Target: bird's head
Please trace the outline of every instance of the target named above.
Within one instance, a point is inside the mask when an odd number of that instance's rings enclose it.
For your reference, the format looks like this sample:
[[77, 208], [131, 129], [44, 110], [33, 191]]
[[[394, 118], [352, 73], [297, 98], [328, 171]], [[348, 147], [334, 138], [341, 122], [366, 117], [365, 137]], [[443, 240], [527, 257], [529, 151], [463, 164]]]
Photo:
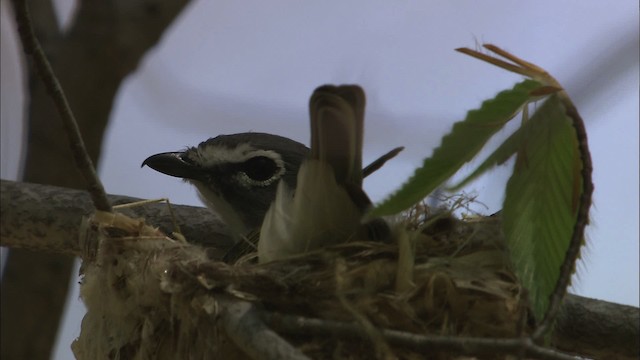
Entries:
[[285, 137], [263, 133], [242, 133], [230, 135], [222, 135], [212, 138], [184, 151], [160, 153], [149, 157], [142, 164], [167, 175], [182, 178], [196, 187], [203, 202], [210, 208], [214, 209], [235, 235], [243, 235], [248, 231], [260, 226], [265, 214], [275, 197], [278, 184], [281, 180], [294, 189], [296, 185], [297, 173], [302, 161], [308, 156], [309, 149], [300, 143]]

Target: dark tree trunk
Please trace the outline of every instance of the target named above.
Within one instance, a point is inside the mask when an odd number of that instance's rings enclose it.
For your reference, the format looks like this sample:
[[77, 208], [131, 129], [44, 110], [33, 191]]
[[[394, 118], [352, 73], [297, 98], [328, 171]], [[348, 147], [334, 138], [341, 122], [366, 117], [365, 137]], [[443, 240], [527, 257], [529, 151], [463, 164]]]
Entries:
[[[51, 3], [47, 0], [30, 0], [36, 32], [62, 85], [78, 121], [90, 156], [95, 165], [98, 161], [104, 132], [108, 121], [113, 101], [122, 80], [135, 69], [145, 52], [157, 43], [165, 29], [187, 4], [188, 0], [174, 1], [153, 0], [149, 1], [81, 1], [73, 24], [67, 33], [60, 32]], [[13, 248], [9, 253], [1, 286], [1, 335], [0, 359], [49, 359], [55, 341], [69, 286], [74, 258], [58, 254], [36, 253]], [[42, 84], [33, 71], [29, 71], [28, 140], [23, 180], [31, 182], [80, 189], [86, 186], [77, 169], [64, 131], [55, 107]]]

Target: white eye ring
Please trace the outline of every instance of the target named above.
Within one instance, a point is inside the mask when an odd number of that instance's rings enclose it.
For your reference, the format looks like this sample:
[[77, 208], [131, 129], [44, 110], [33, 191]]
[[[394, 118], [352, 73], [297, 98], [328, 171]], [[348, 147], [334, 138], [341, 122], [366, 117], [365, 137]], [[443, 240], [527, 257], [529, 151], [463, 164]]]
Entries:
[[250, 159], [258, 157], [265, 157], [271, 159], [275, 164], [277, 169], [270, 178], [263, 180], [257, 180], [250, 177], [246, 172], [240, 171], [235, 174], [234, 178], [237, 182], [239, 184], [245, 188], [264, 187], [268, 186], [280, 179], [285, 172], [285, 165], [280, 155], [274, 151], [270, 150], [257, 150], [247, 154], [242, 162], [247, 161]]
[[239, 184], [248, 189], [256, 187], [265, 187], [280, 179], [281, 175], [285, 172], [283, 168], [280, 170], [270, 178], [266, 180], [260, 181], [255, 180], [251, 178], [244, 172], [238, 172], [234, 177]]

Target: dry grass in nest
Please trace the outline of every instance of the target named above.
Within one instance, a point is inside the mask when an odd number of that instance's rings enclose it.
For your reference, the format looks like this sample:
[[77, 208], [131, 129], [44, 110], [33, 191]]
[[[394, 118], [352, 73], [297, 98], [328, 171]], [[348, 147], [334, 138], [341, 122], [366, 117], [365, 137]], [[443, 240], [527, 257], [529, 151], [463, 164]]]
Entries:
[[491, 217], [461, 221], [449, 215], [430, 217], [427, 207], [419, 206], [408, 213], [394, 230], [395, 243], [390, 244], [355, 241], [281, 261], [258, 265], [245, 258], [232, 266], [208, 258], [206, 250], [182, 241], [170, 239], [142, 222], [126, 218], [97, 218], [90, 222], [86, 243], [89, 250], [83, 266], [84, 276], [81, 295], [89, 311], [83, 320], [81, 335], [72, 347], [78, 359], [167, 359], [246, 358], [244, 345], [230, 340], [219, 321], [226, 305], [236, 300], [252, 303], [267, 312], [354, 323], [366, 332], [368, 338], [359, 340], [305, 335], [287, 336], [286, 340], [312, 358], [334, 358], [363, 359], [379, 356], [411, 359], [455, 357], [435, 352], [427, 355], [387, 344], [378, 329], [383, 328], [424, 335], [446, 335], [512, 337], [521, 334], [526, 305], [522, 290], [509, 268], [496, 219]]

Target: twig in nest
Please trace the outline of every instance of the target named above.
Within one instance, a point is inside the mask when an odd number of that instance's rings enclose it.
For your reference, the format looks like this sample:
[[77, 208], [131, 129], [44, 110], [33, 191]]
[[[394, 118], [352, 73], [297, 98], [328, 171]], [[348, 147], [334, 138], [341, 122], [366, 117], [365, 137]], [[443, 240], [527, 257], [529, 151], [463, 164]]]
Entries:
[[[410, 348], [420, 352], [431, 351], [449, 351], [464, 355], [478, 355], [483, 354], [494, 355], [498, 353], [527, 356], [545, 360], [575, 360], [576, 358], [570, 355], [537, 345], [529, 338], [489, 338], [446, 336], [431, 336], [419, 335], [396, 330], [380, 329], [381, 334], [389, 344]], [[300, 335], [333, 336], [370, 340], [369, 334], [358, 324], [271, 313], [264, 313], [263, 318], [270, 327], [284, 333]]]
[[183, 235], [170, 202], [168, 198], [162, 198], [158, 199], [154, 199], [142, 200], [124, 204], [117, 205], [113, 206], [114, 210], [120, 209], [131, 208], [144, 205], [162, 202], [165, 202], [170, 215], [173, 228], [172, 235], [177, 239], [183, 242], [187, 242], [186, 238]]
[[279, 336], [265, 325], [260, 318], [259, 313], [252, 304], [246, 301], [225, 297], [220, 297], [215, 299], [221, 304], [221, 311], [220, 318], [228, 336], [248, 355], [255, 359], [276, 360], [282, 359], [291, 360], [310, 360], [307, 356]]
[[87, 152], [75, 118], [60, 84], [55, 75], [35, 35], [28, 7], [25, 0], [13, 0], [18, 30], [25, 54], [31, 57], [38, 74], [55, 104], [65, 127], [68, 136], [71, 149], [78, 167], [87, 183], [87, 188], [92, 198], [93, 204], [97, 210], [111, 212], [111, 207], [107, 199], [103, 185], [97, 175], [92, 162]]
[[349, 301], [344, 294], [345, 288], [345, 280], [343, 275], [346, 270], [346, 265], [343, 259], [339, 258], [336, 262], [335, 270], [336, 288], [336, 296], [344, 308], [355, 318], [361, 329], [368, 337], [375, 349], [376, 357], [379, 359], [396, 359], [388, 344], [385, 340], [378, 328], [375, 327], [368, 318], [353, 305]]

